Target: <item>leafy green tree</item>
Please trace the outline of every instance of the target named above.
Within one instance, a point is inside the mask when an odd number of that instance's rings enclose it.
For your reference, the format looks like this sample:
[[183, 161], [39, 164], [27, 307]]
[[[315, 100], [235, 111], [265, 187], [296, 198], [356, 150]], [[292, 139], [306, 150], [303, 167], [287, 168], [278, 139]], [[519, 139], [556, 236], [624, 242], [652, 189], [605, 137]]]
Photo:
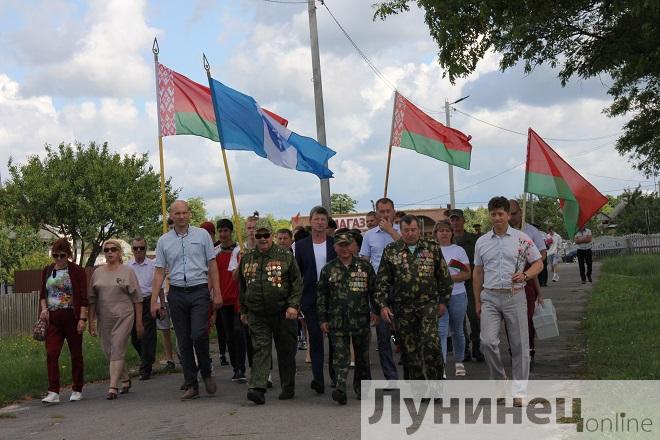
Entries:
[[475, 232], [473, 225], [476, 224], [480, 224], [482, 232], [483, 234], [491, 228], [490, 217], [489, 219], [488, 211], [486, 207], [481, 206], [477, 208], [467, 208], [463, 209], [465, 221], [464, 229], [470, 232]]
[[660, 197], [655, 193], [645, 194], [638, 188], [635, 190], [625, 192], [621, 197], [628, 202], [626, 206], [613, 221], [616, 225], [616, 230], [617, 234], [641, 233], [646, 234], [651, 234], [660, 233]]
[[[134, 236], [157, 237], [162, 231], [159, 175], [154, 172], [148, 161], [148, 155], [121, 155], [110, 152], [107, 142], [100, 145], [92, 142], [87, 146], [80, 143], [66, 145], [62, 143], [56, 148], [46, 145], [46, 154], [43, 159], [36, 155], [30, 156], [25, 164], [16, 164], [10, 158], [8, 166], [10, 178], [5, 187], [11, 218], [23, 221], [35, 228], [40, 227], [58, 235], [71, 237], [75, 245], [75, 256], [82, 265], [87, 255], [86, 265], [92, 266], [101, 251], [102, 243], [109, 238]], [[173, 192], [169, 178], [166, 185], [168, 204], [174, 200], [179, 190]]]
[[191, 225], [198, 226], [207, 220], [207, 212], [204, 199], [200, 197], [192, 197], [187, 200], [189, 208], [191, 212]]
[[37, 230], [27, 225], [11, 225], [4, 222], [0, 222], [0, 284], [5, 284], [5, 291], [7, 284], [13, 284], [15, 270], [23, 269], [23, 263], [28, 255], [37, 254], [44, 255], [48, 261], [47, 245], [38, 238]]
[[[553, 68], [559, 68], [558, 76], [563, 86], [573, 77], [588, 78], [609, 75], [612, 80], [608, 93], [615, 99], [606, 112], [609, 116], [633, 115], [625, 125], [625, 132], [618, 140], [616, 148], [621, 155], [628, 156], [634, 166], [649, 176], [660, 170], [660, 46], [660, 2], [644, 0], [621, 0], [613, 1], [591, 0], [522, 1], [508, 0], [414, 0], [416, 4], [425, 11], [425, 19], [432, 37], [439, 47], [439, 62], [452, 82], [473, 72], [479, 62], [491, 49], [501, 53], [500, 69], [505, 70], [522, 61], [526, 72], [532, 72], [536, 66], [546, 63]], [[376, 4], [375, 17], [383, 18], [408, 10], [413, 0], [386, 0]]]
[[336, 193], [331, 195], [331, 210], [333, 214], [345, 214], [353, 212], [356, 212], [355, 207], [358, 202], [347, 194], [340, 193]]

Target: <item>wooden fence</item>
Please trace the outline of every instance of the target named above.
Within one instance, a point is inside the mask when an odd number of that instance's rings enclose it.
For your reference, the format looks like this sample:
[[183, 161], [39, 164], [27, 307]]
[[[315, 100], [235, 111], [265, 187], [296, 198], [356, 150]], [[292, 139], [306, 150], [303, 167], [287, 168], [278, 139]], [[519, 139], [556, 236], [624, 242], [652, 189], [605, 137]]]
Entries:
[[38, 317], [39, 299], [39, 292], [34, 291], [30, 293], [15, 293], [4, 295], [0, 295], [0, 338], [15, 335], [30, 334], [33, 326]]
[[594, 239], [593, 251], [594, 257], [614, 256], [621, 255], [650, 254], [660, 253], [660, 234], [654, 234], [650, 235], [642, 234], [629, 234], [622, 236], [601, 236]]

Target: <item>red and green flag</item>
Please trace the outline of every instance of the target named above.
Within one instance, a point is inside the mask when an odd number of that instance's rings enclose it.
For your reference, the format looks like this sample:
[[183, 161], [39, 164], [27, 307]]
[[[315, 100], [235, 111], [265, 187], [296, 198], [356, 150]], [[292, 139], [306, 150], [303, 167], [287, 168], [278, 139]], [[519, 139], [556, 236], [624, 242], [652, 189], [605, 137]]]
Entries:
[[456, 269], [460, 271], [461, 272], [468, 272], [470, 271], [469, 267], [460, 261], [455, 259], [451, 259], [448, 263], [448, 267]]
[[397, 92], [395, 92], [394, 112], [391, 137], [392, 145], [413, 150], [419, 153], [464, 169], [469, 169], [472, 147], [469, 141], [472, 138], [455, 129], [446, 126], [433, 119]]
[[[194, 135], [204, 137], [219, 142], [216, 120], [209, 87], [199, 84], [159, 63], [158, 66], [158, 89], [160, 136], [181, 135]], [[284, 127], [288, 124], [287, 120], [263, 108], [263, 110]]]
[[607, 203], [608, 199], [603, 195], [566, 162], [535, 132], [530, 127], [528, 137], [527, 156], [525, 182], [525, 192], [560, 199], [565, 225], [569, 236], [573, 237], [576, 233], [601, 207]]

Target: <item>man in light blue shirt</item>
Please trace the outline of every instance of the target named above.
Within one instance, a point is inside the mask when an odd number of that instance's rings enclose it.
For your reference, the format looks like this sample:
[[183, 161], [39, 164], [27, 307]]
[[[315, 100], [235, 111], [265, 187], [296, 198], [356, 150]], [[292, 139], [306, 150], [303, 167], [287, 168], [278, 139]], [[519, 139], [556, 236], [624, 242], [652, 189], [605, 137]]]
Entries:
[[198, 368], [193, 351], [193, 347], [196, 354], [200, 372], [208, 394], [214, 394], [217, 388], [211, 372], [208, 330], [211, 290], [213, 306], [216, 310], [222, 306], [218, 269], [214, 259], [216, 255], [211, 237], [206, 230], [189, 225], [191, 215], [187, 202], [183, 200], [176, 200], [170, 207], [170, 216], [174, 222], [174, 228], [160, 237], [156, 249], [156, 268], [151, 289], [151, 312], [154, 319], [159, 311], [158, 294], [165, 276], [165, 268], [169, 268], [170, 288], [167, 296], [181, 357], [187, 391], [181, 396], [181, 400], [191, 400], [199, 397], [197, 372]]
[[[390, 243], [397, 240], [401, 237], [398, 225], [393, 225], [395, 213], [393, 200], [387, 198], [381, 198], [376, 203], [376, 211], [379, 223], [378, 226], [368, 230], [364, 235], [362, 245], [360, 251], [360, 256], [370, 262], [377, 274], [384, 248]], [[384, 375], [387, 380], [398, 380], [398, 372], [393, 356], [391, 344], [391, 331], [388, 323], [381, 320], [376, 327], [378, 351], [381, 365]]]
[[[489, 368], [490, 379], [506, 380], [507, 376], [500, 357], [499, 336], [502, 320], [506, 321], [512, 355], [513, 394], [515, 406], [523, 406], [526, 395], [530, 359], [527, 320], [527, 305], [524, 287], [526, 282], [540, 273], [543, 267], [540, 253], [532, 241], [526, 234], [511, 227], [508, 222], [510, 218], [510, 202], [504, 197], [493, 197], [488, 204], [488, 210], [493, 229], [480, 237], [477, 241], [475, 248], [473, 283], [476, 310], [481, 322], [481, 349]], [[531, 263], [530, 267], [525, 271], [525, 263]]]

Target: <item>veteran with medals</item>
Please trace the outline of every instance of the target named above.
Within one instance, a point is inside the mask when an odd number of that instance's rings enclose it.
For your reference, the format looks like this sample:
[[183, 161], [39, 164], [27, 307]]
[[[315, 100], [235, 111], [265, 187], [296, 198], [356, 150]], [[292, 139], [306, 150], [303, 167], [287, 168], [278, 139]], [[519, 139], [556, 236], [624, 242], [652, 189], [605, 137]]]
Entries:
[[297, 321], [302, 288], [302, 277], [292, 254], [287, 250], [273, 243], [271, 223], [266, 219], [258, 219], [255, 230], [256, 248], [247, 250], [242, 258], [238, 269], [240, 312], [242, 322], [250, 327], [251, 339], [254, 351], [247, 398], [257, 404], [265, 404], [265, 392], [272, 359], [272, 340], [275, 344], [281, 387], [280, 400], [291, 399], [294, 395], [298, 328]]
[[392, 323], [398, 332], [404, 356], [402, 358], [409, 380], [438, 380], [443, 378], [444, 367], [437, 328], [439, 317], [446, 313], [446, 308], [452, 289], [452, 285], [447, 266], [436, 242], [420, 238], [420, 222], [414, 215], [405, 215], [401, 220], [401, 239], [387, 245], [383, 253], [377, 276], [375, 298], [376, 310], [380, 310], [380, 317], [388, 323]]
[[344, 232], [334, 236], [334, 247], [338, 257], [331, 261], [322, 268], [318, 285], [317, 309], [322, 331], [331, 336], [329, 340], [334, 349], [333, 366], [336, 373], [337, 385], [332, 394], [332, 399], [342, 405], [347, 403], [346, 384], [350, 360], [350, 345], [352, 340], [355, 356], [355, 371], [353, 388], [359, 399], [361, 390], [360, 380], [371, 380], [369, 357], [370, 326], [377, 318], [371, 312], [371, 307], [375, 285], [375, 273], [370, 263], [353, 255], [352, 243], [356, 240], [351, 232]]

